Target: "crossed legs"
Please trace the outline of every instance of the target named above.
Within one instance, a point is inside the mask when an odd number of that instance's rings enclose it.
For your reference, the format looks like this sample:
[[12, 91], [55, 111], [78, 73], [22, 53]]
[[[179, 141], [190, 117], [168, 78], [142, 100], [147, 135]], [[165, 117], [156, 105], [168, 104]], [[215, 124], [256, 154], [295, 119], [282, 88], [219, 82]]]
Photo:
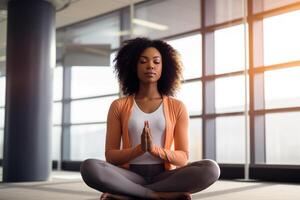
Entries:
[[81, 166], [81, 174], [83, 179], [87, 185], [99, 191], [106, 193], [110, 193], [120, 195], [125, 195], [133, 197], [153, 199], [164, 199], [165, 193], [173, 193], [174, 197], [180, 193], [193, 193], [198, 192], [208, 187], [218, 179], [220, 174], [220, 169], [216, 162], [211, 160], [203, 160], [191, 163], [183, 167], [174, 170], [166, 171], [153, 178], [150, 184], [146, 182], [142, 176], [130, 171], [113, 165], [104, 161], [93, 159], [88, 159], [83, 162]]

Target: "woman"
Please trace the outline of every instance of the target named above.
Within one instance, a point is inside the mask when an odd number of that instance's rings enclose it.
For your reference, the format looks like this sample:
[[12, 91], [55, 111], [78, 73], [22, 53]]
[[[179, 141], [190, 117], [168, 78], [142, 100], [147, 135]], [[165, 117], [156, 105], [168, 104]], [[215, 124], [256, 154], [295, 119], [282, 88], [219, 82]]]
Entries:
[[81, 166], [81, 173], [84, 181], [91, 187], [102, 192], [101, 199], [191, 199], [190, 194], [201, 191], [209, 186], [219, 178], [220, 172], [217, 162], [210, 160], [203, 160], [188, 164], [188, 114], [184, 104], [172, 97], [179, 86], [182, 69], [178, 54], [171, 46], [160, 40], [150, 40], [146, 38], [137, 38], [127, 41], [119, 51], [115, 59], [115, 68], [125, 96], [113, 102], [110, 107], [107, 120], [107, 129], [105, 153], [106, 161], [91, 159], [85, 160]]

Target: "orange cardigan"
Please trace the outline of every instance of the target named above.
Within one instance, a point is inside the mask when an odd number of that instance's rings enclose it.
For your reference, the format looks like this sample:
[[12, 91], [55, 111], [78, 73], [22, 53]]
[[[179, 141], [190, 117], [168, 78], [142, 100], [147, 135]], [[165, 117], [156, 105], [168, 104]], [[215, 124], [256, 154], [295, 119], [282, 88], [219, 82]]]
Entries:
[[[183, 166], [187, 164], [188, 158], [188, 125], [189, 119], [187, 111], [183, 103], [180, 101], [168, 96], [163, 96], [163, 108], [166, 122], [165, 137], [165, 142], [164, 147], [159, 147], [155, 145], [153, 149], [150, 153], [155, 156], [159, 157], [165, 161], [165, 169], [168, 170], [172, 169], [176, 166]], [[115, 100], [111, 105], [108, 113], [107, 122], [107, 128], [105, 152], [107, 162], [127, 168], [129, 167], [129, 161], [130, 161], [144, 153], [141, 148], [141, 144], [135, 147], [131, 146], [128, 130], [128, 122], [132, 109], [134, 101], [134, 96], [128, 96]], [[122, 149], [120, 147], [122, 139]]]

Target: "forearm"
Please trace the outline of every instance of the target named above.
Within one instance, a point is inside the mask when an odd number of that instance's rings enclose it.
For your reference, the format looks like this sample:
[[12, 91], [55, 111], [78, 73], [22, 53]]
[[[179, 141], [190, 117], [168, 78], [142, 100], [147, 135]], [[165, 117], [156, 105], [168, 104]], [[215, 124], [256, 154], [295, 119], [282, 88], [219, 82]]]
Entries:
[[110, 149], [106, 150], [105, 154], [107, 162], [108, 162], [115, 165], [122, 165], [129, 162], [139, 156], [143, 154], [144, 154], [144, 152], [141, 147], [141, 145], [139, 145], [133, 148], [121, 149], [120, 150], [116, 149]]
[[159, 157], [165, 161], [166, 161], [176, 166], [183, 166], [187, 164], [188, 160], [188, 152], [181, 150], [170, 150], [160, 147], [153, 145], [150, 152], [153, 155]]

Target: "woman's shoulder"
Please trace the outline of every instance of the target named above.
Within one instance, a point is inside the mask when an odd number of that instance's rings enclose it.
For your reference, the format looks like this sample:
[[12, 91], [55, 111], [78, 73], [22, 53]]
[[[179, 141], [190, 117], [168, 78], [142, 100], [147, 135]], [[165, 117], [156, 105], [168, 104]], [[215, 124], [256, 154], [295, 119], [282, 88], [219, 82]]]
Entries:
[[125, 105], [127, 103], [131, 96], [123, 96], [125, 97], [121, 97], [114, 100], [111, 104], [111, 106], [116, 107], [121, 107]]
[[170, 110], [172, 110], [176, 113], [178, 114], [183, 112], [187, 112], [187, 109], [185, 104], [180, 100], [175, 97], [171, 96], [167, 96], [166, 98], [167, 98], [168, 105]]
[[166, 96], [166, 97], [171, 104], [178, 106], [184, 106], [184, 103], [180, 100], [175, 97], [171, 96]]
[[168, 97], [170, 104], [170, 109], [173, 110], [174, 113], [177, 118], [181, 118], [182, 116], [186, 116], [184, 117], [188, 118], [188, 111], [186, 105], [180, 100], [175, 97]]

